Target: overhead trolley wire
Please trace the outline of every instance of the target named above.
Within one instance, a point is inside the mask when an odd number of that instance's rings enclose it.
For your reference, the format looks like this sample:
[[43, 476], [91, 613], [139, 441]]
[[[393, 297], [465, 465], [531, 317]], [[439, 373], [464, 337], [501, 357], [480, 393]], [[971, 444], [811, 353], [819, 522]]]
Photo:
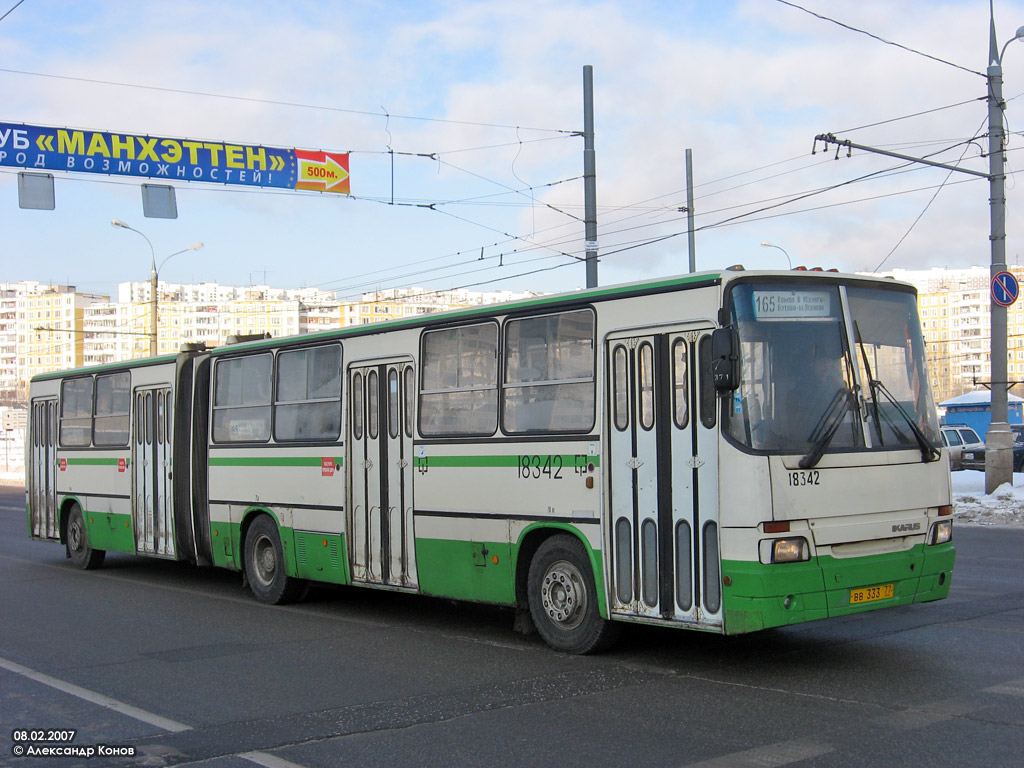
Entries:
[[908, 52], [961, 70], [982, 77], [986, 77], [983, 73], [917, 50], [896, 42], [885, 39], [875, 34], [810, 10], [789, 0], [776, 0], [777, 2], [801, 11], [822, 20], [835, 24], [846, 29], [869, 37], [884, 44], [899, 48]]
[[0, 67], [0, 72], [11, 74], [144, 90], [262, 104], [315, 110], [380, 118], [385, 117], [397, 119], [471, 126], [533, 131], [577, 135], [578, 130], [546, 128], [463, 120], [394, 114], [377, 111], [360, 110], [323, 105], [235, 95], [114, 81], [76, 76], [61, 75]]

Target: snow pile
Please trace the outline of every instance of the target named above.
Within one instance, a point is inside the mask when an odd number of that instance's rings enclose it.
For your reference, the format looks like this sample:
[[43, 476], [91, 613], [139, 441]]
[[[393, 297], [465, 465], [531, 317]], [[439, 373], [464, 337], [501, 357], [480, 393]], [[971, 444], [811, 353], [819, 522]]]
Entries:
[[954, 517], [959, 524], [1014, 526], [1024, 526], [1024, 474], [1015, 474], [1013, 485], [1005, 484], [996, 489], [992, 494], [985, 495], [985, 472], [965, 470], [952, 473]]

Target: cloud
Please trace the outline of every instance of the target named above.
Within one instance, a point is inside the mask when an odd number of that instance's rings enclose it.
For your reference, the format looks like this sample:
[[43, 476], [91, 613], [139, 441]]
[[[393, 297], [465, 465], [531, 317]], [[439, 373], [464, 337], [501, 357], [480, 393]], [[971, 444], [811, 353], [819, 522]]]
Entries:
[[[61, 7], [25, 3], [0, 26], [0, 67], [241, 97], [251, 101], [0, 73], [10, 121], [352, 151], [354, 201], [244, 193], [187, 185], [179, 188], [179, 222], [142, 221], [168, 251], [199, 238], [208, 241], [202, 264], [213, 280], [246, 281], [252, 264], [265, 265], [283, 281], [347, 284], [371, 262], [384, 267], [420, 261], [461, 264], [470, 250], [507, 255], [506, 268], [470, 278], [455, 266], [441, 286], [573, 261], [557, 253], [583, 250], [581, 138], [533, 129], [582, 129], [582, 65], [594, 65], [599, 231], [603, 251], [669, 238], [607, 256], [601, 278], [629, 280], [685, 269], [685, 149], [693, 149], [700, 266], [778, 265], [783, 254], [759, 247], [762, 240], [779, 243], [798, 261], [854, 269], [876, 264], [905, 236], [935, 190], [886, 194], [942, 184], [945, 171], [923, 170], [864, 181], [752, 215], [782, 200], [900, 164], [858, 151], [852, 158], [810, 155], [814, 135], [837, 130], [862, 143], [918, 155], [953, 146], [937, 159], [954, 163], [965, 149], [957, 144], [985, 130], [984, 79], [837, 26], [777, 2], [608, 2], [278, 3], [202, 2], [124, 4], [96, 1]], [[11, 215], [9, 247], [72, 278], [82, 269], [99, 284], [137, 278], [129, 245], [105, 224], [117, 212], [137, 210], [137, 188], [77, 179], [59, 179], [58, 210], [48, 218], [20, 211]], [[868, 2], [841, 6], [806, 2], [807, 8], [978, 71], [986, 64], [988, 18], [977, 2]], [[988, 224], [987, 190], [983, 182], [946, 185], [886, 266], [968, 265], [986, 259]], [[510, 281], [510, 287], [572, 288], [582, 280], [582, 266]], [[1007, 50], [1007, 97], [1024, 91], [1024, 51]], [[1009, 190], [1008, 255], [1021, 250], [1020, 196]], [[1024, 3], [999, 3], [996, 19], [1024, 19]], [[966, 105], [896, 123], [887, 120], [964, 101]], [[532, 246], [548, 246], [553, 259], [534, 263]], [[49, 279], [24, 266], [15, 279]], [[1013, 129], [1020, 101], [1009, 101], [1007, 115]], [[985, 168], [973, 148], [966, 163]], [[0, 173], [0, 187], [11, 188], [12, 176]]]

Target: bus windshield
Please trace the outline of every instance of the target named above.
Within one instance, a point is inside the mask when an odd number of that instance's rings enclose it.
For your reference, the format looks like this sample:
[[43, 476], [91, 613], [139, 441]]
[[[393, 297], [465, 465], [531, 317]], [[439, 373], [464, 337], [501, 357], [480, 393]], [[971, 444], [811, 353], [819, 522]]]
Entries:
[[725, 431], [732, 439], [755, 451], [802, 455], [810, 466], [825, 452], [919, 448], [924, 456], [932, 457], [939, 429], [925, 368], [924, 346], [913, 293], [901, 290], [824, 282], [812, 285], [779, 282], [744, 282], [731, 289], [729, 311], [740, 342], [740, 384], [725, 414]]

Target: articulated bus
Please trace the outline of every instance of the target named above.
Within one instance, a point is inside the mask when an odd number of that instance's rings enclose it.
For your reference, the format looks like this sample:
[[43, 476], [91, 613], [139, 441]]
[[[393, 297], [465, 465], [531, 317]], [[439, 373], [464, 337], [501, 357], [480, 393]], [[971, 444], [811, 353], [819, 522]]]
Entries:
[[827, 272], [755, 272], [737, 268], [278, 339], [261, 339], [149, 359], [40, 375], [31, 380], [27, 475], [27, 522], [32, 538], [62, 543], [74, 566], [99, 567], [110, 551], [239, 570], [258, 601], [275, 604], [299, 599], [310, 582], [365, 586], [515, 607], [554, 649], [581, 654], [606, 647], [625, 621], [734, 634], [947, 597], [954, 563], [948, 454], [940, 447], [914, 288], [894, 281]]

